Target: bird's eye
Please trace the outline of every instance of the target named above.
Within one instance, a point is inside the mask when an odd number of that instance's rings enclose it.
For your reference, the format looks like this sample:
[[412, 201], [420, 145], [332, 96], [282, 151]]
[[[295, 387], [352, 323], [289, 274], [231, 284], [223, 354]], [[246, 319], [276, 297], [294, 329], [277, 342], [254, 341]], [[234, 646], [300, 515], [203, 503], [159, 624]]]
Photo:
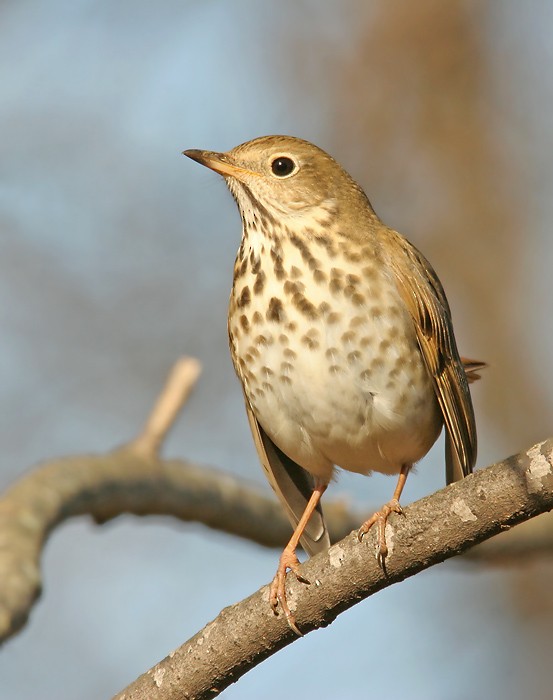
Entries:
[[295, 171], [296, 167], [295, 163], [290, 157], [284, 156], [279, 156], [272, 161], [271, 165], [271, 169], [274, 175], [281, 178], [285, 177], [291, 174]]

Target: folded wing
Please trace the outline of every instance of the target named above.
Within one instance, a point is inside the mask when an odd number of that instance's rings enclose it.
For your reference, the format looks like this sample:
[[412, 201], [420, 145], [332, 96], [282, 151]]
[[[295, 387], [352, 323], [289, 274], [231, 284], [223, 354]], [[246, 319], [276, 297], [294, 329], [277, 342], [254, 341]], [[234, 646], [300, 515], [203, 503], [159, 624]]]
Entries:
[[412, 317], [420, 349], [425, 363], [432, 377], [437, 400], [441, 409], [446, 430], [446, 475], [447, 483], [459, 480], [472, 472], [477, 457], [477, 441], [475, 419], [468, 383], [478, 378], [477, 371], [483, 367], [484, 363], [468, 361], [466, 371], [457, 349], [449, 306], [442, 286], [431, 265], [419, 251], [396, 232], [388, 230], [387, 241], [391, 243], [392, 250], [387, 261], [395, 276], [400, 293]]
[[[277, 447], [260, 425], [255, 416], [246, 397], [246, 410], [255, 445], [264, 470], [272, 487], [285, 509], [294, 529], [295, 529], [305, 509], [314, 488], [314, 480], [312, 476]], [[330, 547], [330, 541], [320, 504], [311, 517], [304, 531], [301, 541], [302, 547], [311, 556]]]

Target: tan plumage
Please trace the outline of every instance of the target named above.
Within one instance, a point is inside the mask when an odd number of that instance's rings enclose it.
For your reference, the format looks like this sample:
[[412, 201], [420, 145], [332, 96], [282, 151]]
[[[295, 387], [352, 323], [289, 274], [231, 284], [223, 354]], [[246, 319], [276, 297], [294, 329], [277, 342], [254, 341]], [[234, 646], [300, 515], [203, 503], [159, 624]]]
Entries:
[[[466, 372], [458, 352], [455, 340], [450, 309], [442, 286], [431, 265], [421, 253], [404, 238], [388, 228], [385, 233], [387, 241], [387, 262], [394, 273], [403, 299], [413, 319], [418, 342], [424, 360], [432, 379], [446, 429], [446, 482], [452, 483], [471, 473], [476, 462], [477, 450], [477, 440], [475, 420]], [[475, 363], [480, 369], [484, 363]]]
[[392, 500], [360, 527], [360, 536], [377, 523], [380, 558], [387, 556], [384, 525], [390, 512], [400, 512], [399, 499], [410, 467], [427, 453], [445, 424], [446, 432], [446, 475], [448, 483], [471, 473], [476, 459], [476, 429], [468, 383], [478, 378], [484, 363], [459, 358], [449, 308], [441, 283], [427, 259], [401, 235], [385, 226], [377, 217], [362, 189], [333, 158], [309, 142], [286, 136], [267, 136], [245, 143], [228, 152], [185, 151], [188, 156], [223, 175], [242, 215], [243, 236], [236, 260], [229, 310], [229, 337], [232, 360], [243, 387], [249, 423], [263, 468], [294, 526], [294, 534], [283, 553], [271, 590], [271, 605], [280, 603], [291, 626], [298, 631], [286, 601], [284, 582], [287, 568], [299, 575], [295, 550], [300, 540], [309, 554], [326, 549], [330, 543], [319, 501], [337, 466], [366, 475], [373, 470], [400, 475]]

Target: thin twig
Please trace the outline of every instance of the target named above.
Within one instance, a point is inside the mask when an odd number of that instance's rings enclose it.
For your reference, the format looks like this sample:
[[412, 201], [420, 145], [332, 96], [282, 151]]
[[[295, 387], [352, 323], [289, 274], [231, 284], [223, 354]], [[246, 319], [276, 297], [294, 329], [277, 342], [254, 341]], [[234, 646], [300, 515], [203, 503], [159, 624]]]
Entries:
[[191, 393], [201, 373], [201, 364], [194, 358], [184, 357], [175, 363], [159, 396], [142, 430], [136, 438], [129, 443], [128, 447], [145, 456], [158, 454], [162, 444]]

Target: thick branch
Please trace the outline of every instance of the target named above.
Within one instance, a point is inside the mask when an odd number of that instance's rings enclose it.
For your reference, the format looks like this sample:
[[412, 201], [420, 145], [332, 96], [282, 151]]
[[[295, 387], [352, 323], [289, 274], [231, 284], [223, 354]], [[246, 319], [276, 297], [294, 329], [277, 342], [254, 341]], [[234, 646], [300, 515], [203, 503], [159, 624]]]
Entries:
[[[50, 461], [36, 468], [5, 492], [0, 499], [0, 641], [12, 636], [25, 622], [41, 588], [40, 556], [49, 533], [59, 524], [70, 517], [89, 514], [99, 523], [125, 513], [169, 515], [185, 521], [193, 521], [270, 546], [283, 546], [289, 536], [290, 526], [279, 505], [262, 491], [227, 474], [185, 461], [160, 459], [157, 454], [160, 445], [190, 393], [199, 373], [199, 363], [191, 358], [184, 358], [175, 365], [140, 435], [125, 446], [105, 455], [84, 455]], [[327, 511], [331, 530], [336, 539], [343, 537], [361, 519], [346, 513], [346, 506], [328, 504]]]
[[[100, 523], [124, 513], [169, 515], [185, 521], [195, 521], [266, 546], [283, 546], [289, 537], [290, 527], [279, 505], [263, 491], [229, 475], [206, 467], [179, 460], [161, 460], [156, 453], [189, 395], [199, 374], [199, 363], [191, 358], [183, 358], [177, 362], [140, 435], [123, 447], [104, 455], [85, 455], [50, 461], [33, 470], [3, 494], [0, 501], [0, 641], [14, 634], [26, 621], [33, 603], [40, 593], [40, 555], [49, 533], [67, 518], [87, 514]], [[507, 538], [497, 538], [471, 551], [471, 558], [486, 560], [553, 551], [553, 529], [549, 519], [540, 519], [535, 525], [528, 523]], [[365, 515], [348, 512], [345, 503], [327, 503], [324, 508], [333, 542], [337, 541], [357, 527]]]
[[[352, 535], [302, 565], [302, 574], [313, 583], [309, 587], [288, 577], [289, 590], [288, 599], [299, 627], [305, 633], [327, 625], [341, 612], [374, 593], [466, 550], [474, 545], [523, 521], [553, 508], [553, 440], [548, 440], [527, 451], [474, 474], [463, 480], [417, 502], [405, 510], [405, 517], [393, 516], [387, 527], [387, 540], [390, 546], [385, 574], [375, 560], [375, 535], [372, 531], [362, 544]], [[274, 617], [268, 605], [268, 590], [266, 586], [245, 600], [222, 611], [219, 616], [191, 639], [124, 690], [115, 700], [201, 700], [214, 697], [254, 666], [297, 638], [282, 617]]]
[[[5, 493], [0, 502], [0, 641], [10, 637], [26, 622], [30, 610], [40, 591], [40, 555], [48, 535], [58, 524], [71, 517], [89, 514], [99, 523], [126, 513], [141, 515], [169, 515], [184, 521], [192, 521], [269, 546], [283, 546], [290, 535], [290, 526], [276, 500], [261, 490], [224, 473], [189, 462], [142, 457], [126, 447], [105, 455], [68, 457], [45, 464], [21, 480]], [[343, 536], [362, 519], [350, 513], [340, 504], [328, 504], [326, 511], [335, 535]]]

